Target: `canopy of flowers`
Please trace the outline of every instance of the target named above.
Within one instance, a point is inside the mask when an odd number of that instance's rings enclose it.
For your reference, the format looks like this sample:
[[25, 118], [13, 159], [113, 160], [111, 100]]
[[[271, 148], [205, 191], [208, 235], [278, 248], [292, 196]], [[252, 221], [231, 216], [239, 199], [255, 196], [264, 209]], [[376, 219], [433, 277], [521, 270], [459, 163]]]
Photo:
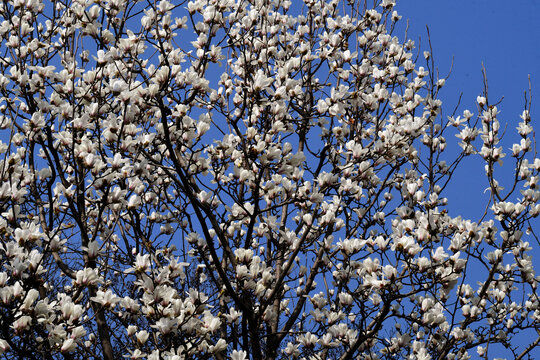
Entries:
[[[5, 0], [0, 6], [0, 353], [6, 359], [342, 359], [467, 359], [471, 356], [527, 358], [540, 343], [540, 306], [530, 247], [538, 243], [533, 222], [540, 212], [540, 159], [536, 157], [529, 105], [522, 113], [514, 145], [503, 146], [497, 107], [488, 101], [487, 91], [477, 98], [477, 110], [443, 116], [439, 94], [446, 78], [439, 78], [429, 52], [419, 55], [412, 40], [401, 40], [393, 33], [399, 17], [392, 0], [368, 2], [329, 0], [195, 0], [191, 1], [115, 0]], [[466, 220], [447, 211], [451, 196], [446, 190], [456, 169], [469, 157], [480, 157], [485, 163], [487, 212]], [[505, 176], [496, 181], [502, 164]]]

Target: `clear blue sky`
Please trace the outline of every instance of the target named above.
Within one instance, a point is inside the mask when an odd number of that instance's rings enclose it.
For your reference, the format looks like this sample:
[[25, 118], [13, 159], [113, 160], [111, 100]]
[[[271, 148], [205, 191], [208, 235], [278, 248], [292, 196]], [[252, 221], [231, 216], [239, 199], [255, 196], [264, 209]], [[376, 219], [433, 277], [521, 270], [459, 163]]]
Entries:
[[[507, 133], [513, 136], [524, 105], [524, 91], [528, 89], [528, 75], [531, 77], [533, 100], [532, 111], [532, 122], [540, 141], [540, 22], [540, 1], [534, 0], [398, 0], [396, 9], [403, 17], [401, 21], [404, 29], [408, 18], [409, 22], [409, 36], [418, 46], [420, 37], [422, 50], [428, 49], [426, 24], [429, 28], [435, 61], [442, 76], [446, 75], [450, 68], [453, 56], [454, 61], [452, 73], [441, 94], [445, 114], [451, 113], [456, 104], [460, 93], [464, 93], [460, 109], [468, 108], [477, 115], [475, 102], [476, 96], [481, 94], [483, 87], [481, 68], [483, 63], [487, 71], [489, 88], [489, 101], [496, 102], [504, 95], [504, 100], [499, 106], [501, 127], [508, 123]], [[455, 191], [452, 191], [451, 208], [460, 207], [465, 215], [469, 215], [473, 220], [485, 203], [480, 200], [480, 196], [487, 185], [480, 162], [469, 161], [455, 180]], [[503, 143], [503, 147], [508, 154], [511, 140], [509, 136]], [[396, 34], [402, 39], [403, 33], [401, 28]], [[512, 167], [512, 163], [508, 161], [505, 166]], [[447, 138], [449, 142], [458, 140]], [[508, 156], [506, 160], [513, 160]]]

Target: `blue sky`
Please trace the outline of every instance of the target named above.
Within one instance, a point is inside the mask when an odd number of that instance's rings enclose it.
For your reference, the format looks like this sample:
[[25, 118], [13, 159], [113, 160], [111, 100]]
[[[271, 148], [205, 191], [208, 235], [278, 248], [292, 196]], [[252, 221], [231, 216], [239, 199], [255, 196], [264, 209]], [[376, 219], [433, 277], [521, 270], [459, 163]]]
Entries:
[[435, 58], [441, 73], [446, 73], [454, 56], [454, 67], [452, 75], [447, 83], [446, 94], [451, 98], [455, 97], [454, 93], [464, 92], [465, 104], [470, 105], [482, 89], [481, 64], [484, 63], [488, 74], [491, 98], [505, 97], [502, 108], [503, 114], [517, 113], [523, 107], [523, 92], [528, 86], [528, 75], [531, 75], [534, 90], [540, 91], [540, 22], [537, 17], [540, 13], [540, 1], [532, 0], [507, 1], [503, 0], [456, 0], [452, 1], [402, 0], [397, 2], [397, 10], [403, 16], [402, 23], [409, 19], [409, 37], [415, 40], [422, 38], [422, 47], [427, 46], [426, 25], [429, 26]]
[[[477, 114], [475, 98], [483, 92], [482, 70], [482, 62], [487, 70], [490, 102], [496, 102], [504, 96], [504, 100], [499, 104], [501, 128], [508, 124], [507, 136], [503, 142], [503, 147], [508, 155], [511, 146], [510, 135], [514, 135], [524, 104], [524, 91], [529, 88], [528, 76], [530, 75], [533, 95], [532, 116], [533, 126], [538, 134], [540, 130], [540, 24], [537, 17], [540, 13], [540, 1], [532, 0], [456, 0], [450, 1], [428, 0], [402, 0], [397, 2], [396, 10], [403, 16], [401, 23], [403, 29], [396, 33], [402, 40], [407, 18], [409, 22], [408, 36], [423, 50], [428, 48], [426, 24], [429, 28], [435, 62], [442, 76], [447, 74], [454, 59], [452, 72], [441, 94], [445, 116], [453, 111], [461, 92], [463, 96], [460, 108], [461, 112], [466, 108]], [[455, 178], [450, 200], [451, 209], [459, 208], [463, 214], [475, 220], [479, 211], [484, 211], [486, 197], [481, 196], [487, 184], [481, 162], [469, 160]], [[513, 164], [507, 160], [504, 168], [511, 171]], [[448, 142], [456, 142], [456, 138], [447, 138]]]

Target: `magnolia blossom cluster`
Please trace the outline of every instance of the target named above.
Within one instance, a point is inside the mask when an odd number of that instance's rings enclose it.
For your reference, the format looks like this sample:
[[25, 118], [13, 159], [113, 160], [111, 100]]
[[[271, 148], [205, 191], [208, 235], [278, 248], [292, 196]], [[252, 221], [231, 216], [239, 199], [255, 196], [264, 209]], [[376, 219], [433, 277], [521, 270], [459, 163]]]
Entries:
[[[535, 157], [530, 104], [522, 113], [513, 145], [505, 142], [497, 108], [488, 101], [487, 92], [478, 97], [475, 111], [464, 110], [461, 116], [443, 117], [439, 92], [446, 80], [435, 75], [431, 54], [425, 52], [419, 61], [413, 40], [402, 41], [393, 32], [400, 18], [393, 0], [375, 1], [371, 9], [365, 1], [211, 0], [174, 1], [6, 0], [0, 6], [0, 353], [6, 359], [310, 359], [487, 359], [504, 353], [509, 358], [528, 358], [539, 345], [540, 302], [531, 249], [538, 244], [534, 222], [540, 212], [540, 159]], [[448, 211], [453, 199], [447, 185], [468, 157], [477, 157], [485, 163], [487, 213], [470, 220]]]

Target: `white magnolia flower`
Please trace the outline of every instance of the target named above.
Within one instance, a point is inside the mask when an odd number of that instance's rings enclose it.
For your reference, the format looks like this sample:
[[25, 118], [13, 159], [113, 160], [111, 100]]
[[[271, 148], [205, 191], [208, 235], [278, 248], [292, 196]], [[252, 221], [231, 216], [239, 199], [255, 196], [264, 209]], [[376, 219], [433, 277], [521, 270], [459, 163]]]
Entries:
[[98, 303], [107, 308], [111, 308], [115, 307], [118, 302], [120, 302], [121, 299], [117, 296], [109, 289], [105, 291], [105, 292], [101, 290], [98, 290], [96, 295], [97, 296], [89, 298], [93, 301]]
[[233, 350], [230, 356], [231, 356], [231, 360], [246, 360], [247, 358], [247, 354], [245, 351], [241, 351]]
[[64, 341], [61, 348], [61, 352], [63, 353], [67, 353], [71, 352], [75, 350], [77, 346], [77, 343], [74, 341], [75, 340], [70, 338], [65, 340]]

